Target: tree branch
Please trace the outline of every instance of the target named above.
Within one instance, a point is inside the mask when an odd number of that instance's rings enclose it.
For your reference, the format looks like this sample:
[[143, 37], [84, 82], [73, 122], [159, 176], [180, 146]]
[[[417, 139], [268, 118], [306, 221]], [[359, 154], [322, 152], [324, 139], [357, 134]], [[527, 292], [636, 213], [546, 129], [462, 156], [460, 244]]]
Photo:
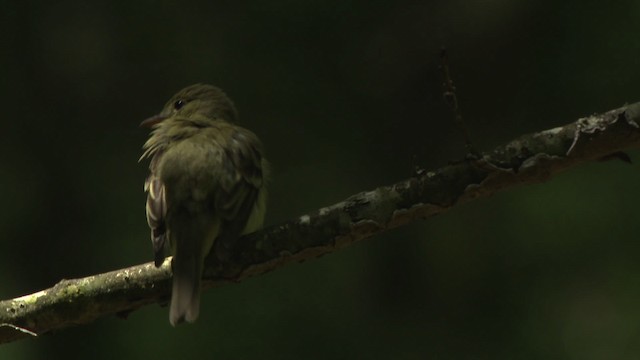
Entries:
[[[640, 102], [607, 112], [584, 118], [564, 126], [523, 136], [478, 157], [469, 158], [432, 171], [417, 171], [415, 176], [393, 185], [354, 195], [342, 202], [323, 208], [280, 225], [272, 226], [239, 239], [231, 259], [224, 264], [212, 259], [206, 263], [204, 287], [208, 288], [234, 282], [278, 268], [292, 262], [299, 262], [331, 252], [350, 244], [396, 227], [440, 213], [456, 205], [478, 198], [487, 197], [500, 190], [524, 183], [543, 182], [563, 170], [588, 161], [620, 156], [622, 150], [640, 147]], [[166, 304], [170, 291], [170, 261], [168, 258], [160, 269], [149, 263], [79, 279], [63, 280], [51, 288], [29, 295], [0, 302], [0, 343], [10, 342], [24, 337], [35, 336], [74, 325], [84, 324], [106, 315], [114, 314], [122, 316], [147, 304], [156, 303]]]

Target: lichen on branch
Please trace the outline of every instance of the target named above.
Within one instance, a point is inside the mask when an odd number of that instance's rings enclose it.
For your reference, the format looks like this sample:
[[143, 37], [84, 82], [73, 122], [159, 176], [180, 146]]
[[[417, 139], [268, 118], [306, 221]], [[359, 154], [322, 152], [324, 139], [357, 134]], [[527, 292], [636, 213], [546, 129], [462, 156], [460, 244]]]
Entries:
[[[417, 171], [414, 176], [398, 183], [354, 195], [339, 203], [325, 207], [282, 224], [271, 226], [239, 239], [228, 262], [221, 263], [211, 256], [204, 273], [204, 287], [209, 288], [255, 276], [291, 263], [308, 260], [380, 233], [442, 212], [461, 203], [488, 196], [498, 191], [525, 183], [543, 182], [560, 172], [576, 165], [594, 160], [613, 158], [625, 159], [624, 150], [640, 147], [640, 102], [601, 114], [585, 117], [567, 125], [522, 136], [487, 153], [469, 156], [465, 159], [432, 171]], [[0, 344], [90, 322], [102, 316], [115, 315], [123, 317], [142, 306], [154, 303], [165, 304], [169, 296], [171, 275], [170, 258], [159, 269], [149, 263], [79, 279], [63, 280], [51, 288], [18, 298], [0, 301]]]

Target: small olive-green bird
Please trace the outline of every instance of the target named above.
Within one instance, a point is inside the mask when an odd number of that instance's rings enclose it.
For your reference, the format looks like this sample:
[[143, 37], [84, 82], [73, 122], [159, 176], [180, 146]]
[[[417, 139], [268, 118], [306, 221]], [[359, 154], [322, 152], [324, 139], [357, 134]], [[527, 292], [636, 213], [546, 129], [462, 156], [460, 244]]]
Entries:
[[168, 101], [160, 113], [142, 122], [141, 126], [151, 127], [153, 131], [143, 147], [144, 152], [140, 159], [150, 158], [150, 173], [143, 187], [147, 193], [146, 213], [151, 235], [156, 267], [162, 266], [165, 256], [165, 242], [170, 247], [173, 255], [172, 266], [173, 280], [170, 310], [170, 323], [175, 326], [183, 321], [194, 322], [199, 314], [201, 279], [205, 259], [212, 249], [219, 258], [225, 258], [239, 236], [259, 229], [262, 225], [265, 211], [266, 193], [264, 187], [267, 164], [263, 156], [262, 144], [254, 133], [235, 124], [237, 113], [233, 103], [221, 89], [210, 85], [196, 84], [182, 89]]

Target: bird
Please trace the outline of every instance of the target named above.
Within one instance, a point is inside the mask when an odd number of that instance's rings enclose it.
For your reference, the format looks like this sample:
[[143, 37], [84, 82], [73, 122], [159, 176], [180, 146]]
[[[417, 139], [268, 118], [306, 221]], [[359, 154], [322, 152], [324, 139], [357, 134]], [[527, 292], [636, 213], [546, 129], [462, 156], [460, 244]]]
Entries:
[[263, 225], [267, 194], [265, 186], [269, 164], [263, 154], [263, 145], [254, 133], [236, 124], [238, 115], [233, 102], [219, 87], [206, 84], [194, 84], [179, 91], [167, 102], [160, 113], [143, 121], [140, 126], [153, 129], [143, 147], [143, 153], [139, 160], [150, 159], [148, 176], [145, 182], [147, 223], [150, 227], [155, 266], [160, 267], [165, 259], [165, 248], [172, 252], [172, 288], [168, 321], [174, 326], [185, 321], [192, 323], [198, 318], [200, 307], [201, 280], [205, 259], [211, 251], [221, 260], [228, 260], [234, 243], [240, 236], [260, 229]]

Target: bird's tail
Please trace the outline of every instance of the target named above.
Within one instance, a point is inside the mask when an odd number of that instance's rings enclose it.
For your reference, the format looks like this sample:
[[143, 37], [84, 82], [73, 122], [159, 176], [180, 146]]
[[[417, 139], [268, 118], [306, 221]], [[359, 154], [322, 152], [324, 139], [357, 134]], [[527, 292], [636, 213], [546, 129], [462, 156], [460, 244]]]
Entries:
[[184, 321], [192, 323], [198, 318], [200, 303], [201, 279], [205, 258], [209, 252], [218, 233], [219, 221], [212, 216], [206, 215], [207, 221], [199, 222], [192, 222], [184, 221], [179, 224], [183, 226], [173, 226], [170, 236], [174, 250], [174, 256], [172, 262], [173, 280], [170, 311], [170, 323], [174, 326]]
[[186, 254], [179, 254], [173, 258], [173, 281], [170, 310], [170, 323], [174, 326], [186, 320], [191, 323], [195, 321], [199, 315], [200, 297], [200, 290], [202, 270], [203, 263], [201, 259], [190, 256]]

